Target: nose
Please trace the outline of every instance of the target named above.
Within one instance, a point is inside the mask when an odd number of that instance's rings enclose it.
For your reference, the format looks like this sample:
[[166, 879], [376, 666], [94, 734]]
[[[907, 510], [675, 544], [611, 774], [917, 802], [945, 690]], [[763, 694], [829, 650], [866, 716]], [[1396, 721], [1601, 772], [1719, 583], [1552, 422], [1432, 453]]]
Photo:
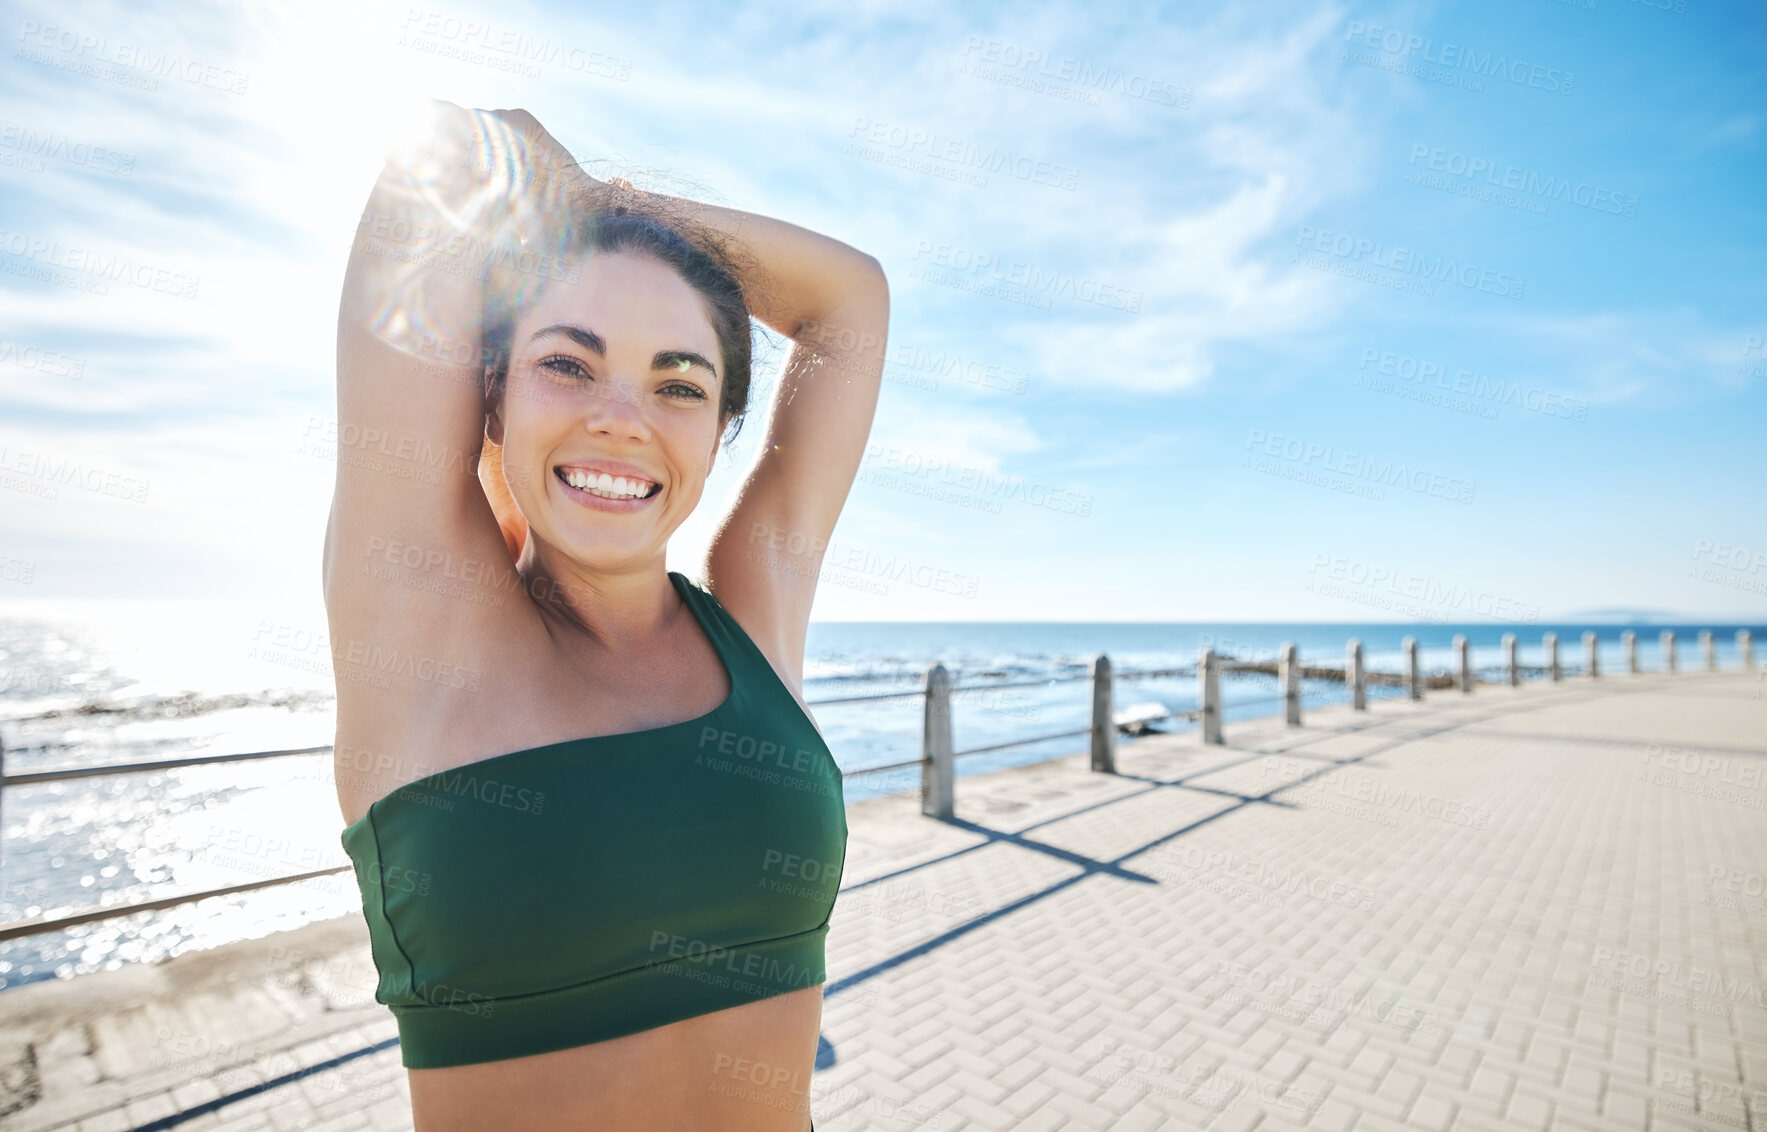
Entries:
[[644, 395], [637, 383], [617, 375], [610, 375], [606, 381], [596, 386], [591, 408], [585, 420], [585, 427], [593, 434], [617, 439], [622, 438], [645, 439], [650, 433]]

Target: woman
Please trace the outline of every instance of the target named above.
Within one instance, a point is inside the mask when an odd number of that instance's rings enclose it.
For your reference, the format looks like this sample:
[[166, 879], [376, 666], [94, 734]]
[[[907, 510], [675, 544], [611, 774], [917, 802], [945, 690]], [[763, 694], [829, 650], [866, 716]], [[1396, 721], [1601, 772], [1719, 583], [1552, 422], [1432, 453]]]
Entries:
[[[854, 479], [876, 406], [888, 314], [887, 281], [873, 257], [788, 223], [591, 180], [525, 111], [484, 112], [435, 102], [425, 130], [391, 151], [365, 212], [344, 280], [338, 347], [340, 466], [325, 547], [324, 582], [338, 683], [336, 762], [345, 847], [355, 862], [383, 1001], [397, 1017], [417, 1130], [534, 1128], [794, 1130], [808, 1128], [827, 927], [846, 854], [839, 770], [803, 704], [801, 667], [820, 558]], [[704, 587], [664, 568], [667, 539], [696, 507], [727, 428], [747, 411], [750, 315], [792, 338], [763, 449], [708, 551]]]

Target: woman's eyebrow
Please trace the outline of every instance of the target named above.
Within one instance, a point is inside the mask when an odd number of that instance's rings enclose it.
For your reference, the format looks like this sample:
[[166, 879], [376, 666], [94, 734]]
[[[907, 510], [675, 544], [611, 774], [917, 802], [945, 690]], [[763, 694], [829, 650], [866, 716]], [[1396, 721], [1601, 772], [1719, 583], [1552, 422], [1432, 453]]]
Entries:
[[557, 324], [537, 330], [530, 338], [530, 343], [544, 337], [555, 335], [563, 335], [570, 338], [583, 348], [604, 359], [606, 355], [605, 342], [600, 336], [592, 331], [571, 324]]
[[675, 369], [682, 368], [679, 363], [684, 361], [691, 365], [702, 366], [713, 374], [714, 379], [720, 379], [715, 366], [703, 356], [693, 351], [674, 350], [658, 352], [653, 359], [652, 369]]
[[[544, 337], [555, 335], [566, 336], [583, 348], [601, 358], [606, 359], [605, 341], [593, 331], [571, 324], [557, 324], [537, 330], [530, 338], [530, 343]], [[718, 372], [713, 363], [697, 352], [686, 350], [666, 350], [657, 352], [652, 361], [652, 369], [678, 369], [682, 360], [691, 365], [702, 366], [718, 378]]]

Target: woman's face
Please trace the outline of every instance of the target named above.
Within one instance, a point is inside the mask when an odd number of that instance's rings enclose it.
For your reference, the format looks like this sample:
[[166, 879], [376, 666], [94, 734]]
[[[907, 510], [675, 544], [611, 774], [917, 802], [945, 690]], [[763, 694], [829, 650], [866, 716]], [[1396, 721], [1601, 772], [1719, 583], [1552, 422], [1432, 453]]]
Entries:
[[661, 554], [669, 537], [696, 507], [716, 456], [723, 375], [718, 339], [699, 294], [671, 269], [646, 256], [597, 253], [582, 260], [577, 282], [552, 279], [516, 317], [504, 393], [488, 406], [488, 435], [503, 446], [503, 470], [538, 553], [556, 552], [590, 571], [639, 568]]

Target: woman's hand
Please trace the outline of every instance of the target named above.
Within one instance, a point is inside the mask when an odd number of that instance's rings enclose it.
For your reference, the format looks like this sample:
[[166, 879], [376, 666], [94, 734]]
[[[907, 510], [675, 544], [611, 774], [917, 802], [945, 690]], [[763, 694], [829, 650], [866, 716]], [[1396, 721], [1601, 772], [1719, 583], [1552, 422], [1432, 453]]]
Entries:
[[521, 215], [516, 222], [524, 233], [533, 229], [532, 219], [543, 218], [556, 222], [559, 218], [571, 216], [585, 207], [599, 208], [609, 197], [609, 185], [587, 173], [565, 148], [525, 109], [513, 108], [487, 112], [506, 128], [512, 163], [512, 172], [522, 196], [524, 207], [537, 215]]

